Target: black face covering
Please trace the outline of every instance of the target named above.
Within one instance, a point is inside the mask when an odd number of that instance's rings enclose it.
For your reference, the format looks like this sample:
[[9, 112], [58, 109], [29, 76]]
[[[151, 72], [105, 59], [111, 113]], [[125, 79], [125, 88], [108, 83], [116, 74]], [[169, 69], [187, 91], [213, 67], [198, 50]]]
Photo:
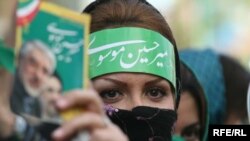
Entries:
[[149, 107], [140, 106], [135, 108], [131, 111], [123, 110], [116, 110], [110, 114], [110, 110], [107, 111], [108, 115], [112, 121], [114, 123], [120, 127], [124, 132], [124, 133], [128, 135], [130, 141], [171, 141], [172, 134], [173, 130], [173, 126], [177, 118], [177, 113], [173, 110], [162, 109]]

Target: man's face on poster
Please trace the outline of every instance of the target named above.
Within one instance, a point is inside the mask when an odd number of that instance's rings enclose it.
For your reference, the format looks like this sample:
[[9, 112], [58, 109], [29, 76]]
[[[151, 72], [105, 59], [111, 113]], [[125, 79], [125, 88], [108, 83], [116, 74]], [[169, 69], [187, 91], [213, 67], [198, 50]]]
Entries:
[[44, 86], [43, 90], [40, 96], [39, 97], [41, 101], [43, 108], [43, 115], [51, 118], [57, 116], [57, 112], [54, 105], [55, 101], [62, 93], [62, 85], [60, 81], [57, 77], [53, 76], [51, 76], [46, 82]]
[[48, 78], [50, 75], [52, 68], [52, 64], [48, 56], [44, 52], [39, 49], [33, 49], [29, 51], [26, 56], [22, 56], [24, 57], [20, 60], [20, 73], [21, 79], [26, 90], [31, 96], [35, 96], [35, 97], [39, 95], [42, 88], [45, 82]]

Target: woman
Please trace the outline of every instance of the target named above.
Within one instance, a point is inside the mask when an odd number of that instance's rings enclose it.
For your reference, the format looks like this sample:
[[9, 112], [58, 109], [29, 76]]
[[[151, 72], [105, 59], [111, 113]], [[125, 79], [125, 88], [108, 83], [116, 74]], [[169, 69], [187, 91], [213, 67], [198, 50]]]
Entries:
[[[234, 59], [226, 55], [219, 54], [215, 51], [210, 49], [198, 50], [191, 49], [187, 49], [180, 52], [180, 57], [193, 71], [196, 75], [198, 79], [201, 83], [204, 89], [208, 99], [209, 113], [210, 124], [230, 124], [228, 125], [237, 124], [248, 124], [247, 113], [247, 104], [246, 102], [248, 86], [250, 81], [250, 73], [238, 62]], [[241, 83], [236, 83], [239, 81]]]
[[200, 83], [196, 78], [196, 77], [188, 66], [184, 63], [185, 61], [186, 60], [182, 60], [181, 67], [180, 66], [181, 72], [182, 84], [182, 89], [180, 103], [177, 113], [179, 118], [178, 119], [176, 125], [175, 134], [179, 135], [187, 141], [205, 141], [207, 136], [208, 124], [208, 111], [207, 100]]
[[[248, 124], [250, 123], [248, 119], [247, 108], [247, 98], [248, 88], [250, 81], [250, 74], [248, 70], [241, 65], [238, 61], [231, 57], [226, 55], [220, 54], [219, 59], [223, 68], [223, 74], [225, 82], [225, 86], [226, 110], [225, 115], [224, 124], [232, 125], [233, 124]], [[239, 82], [241, 83], [236, 83]]]
[[[98, 94], [93, 90], [77, 91], [72, 92], [64, 97], [58, 99], [57, 104], [58, 109], [63, 111], [75, 107], [85, 107], [85, 112], [72, 120], [67, 122], [60, 128], [53, 133], [54, 140], [66, 140], [73, 137], [77, 133], [83, 130], [87, 130], [90, 134], [91, 140], [100, 141], [106, 140], [109, 141], [117, 141], [128, 140], [115, 125], [118, 125], [131, 141], [170, 141], [173, 130], [173, 126], [177, 118], [176, 111], [178, 107], [179, 97], [179, 84], [180, 80], [179, 69], [179, 60], [175, 40], [168, 25], [161, 14], [152, 6], [144, 0], [100, 0], [94, 2], [87, 7], [84, 12], [89, 12], [92, 16], [91, 31], [91, 40], [89, 53], [90, 55], [90, 77], [93, 81], [93, 88], [97, 90]], [[107, 114], [113, 123], [104, 122], [105, 116], [103, 107], [104, 102]]]
[[204, 91], [207, 96], [208, 100], [209, 112], [209, 116], [210, 124], [222, 124], [224, 119], [225, 109], [226, 105], [225, 94], [225, 82], [222, 70], [223, 70], [223, 68], [219, 60], [219, 57], [217, 53], [210, 49], [206, 49], [202, 51], [198, 51], [193, 49], [186, 49], [188, 50], [184, 50], [180, 51], [180, 58], [185, 61], [186, 64], [190, 67], [197, 77], [201, 84], [204, 89]]

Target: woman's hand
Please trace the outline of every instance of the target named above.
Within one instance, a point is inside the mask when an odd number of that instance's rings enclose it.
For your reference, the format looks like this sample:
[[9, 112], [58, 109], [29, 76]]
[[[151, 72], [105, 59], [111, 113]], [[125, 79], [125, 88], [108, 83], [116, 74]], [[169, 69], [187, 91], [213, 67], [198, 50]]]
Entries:
[[105, 114], [102, 101], [98, 94], [93, 90], [86, 90], [82, 91], [73, 91], [67, 94], [64, 95], [66, 96], [61, 97], [56, 100], [56, 107], [61, 111], [63, 111], [74, 108], [80, 108], [84, 109], [84, 112], [73, 118], [73, 119], [66, 122], [58, 129], [54, 132], [52, 136], [55, 141], [59, 141], [70, 140], [77, 136], [80, 132], [86, 131], [88, 132], [90, 137], [90, 141], [128, 141], [128, 139], [127, 138], [117, 126], [110, 122], [109, 122], [107, 117]]

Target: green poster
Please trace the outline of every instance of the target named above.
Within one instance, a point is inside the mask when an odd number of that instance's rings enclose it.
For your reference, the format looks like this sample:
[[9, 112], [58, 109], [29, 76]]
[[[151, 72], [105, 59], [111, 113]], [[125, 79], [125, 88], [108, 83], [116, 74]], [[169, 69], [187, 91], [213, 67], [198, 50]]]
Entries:
[[[25, 113], [44, 119], [48, 119], [57, 118], [57, 113], [52, 106], [53, 96], [57, 96], [74, 89], [82, 89], [87, 87], [88, 80], [88, 61], [87, 48], [89, 41], [89, 37], [90, 15], [76, 12], [70, 10], [50, 3], [45, 1], [36, 0], [28, 1], [19, 1], [17, 8], [17, 21], [16, 44], [16, 62], [17, 66], [15, 78], [15, 83], [13, 89], [13, 93], [11, 97], [11, 109], [17, 114]], [[73, 109], [62, 113], [62, 115], [65, 120], [69, 119], [82, 110], [80, 109]]]
[[39, 9], [35, 16], [30, 23], [18, 27], [17, 34], [17, 47], [19, 50], [23, 43], [33, 40], [39, 40], [45, 43], [50, 49], [54, 54], [56, 58], [56, 71], [61, 78], [63, 86], [63, 90], [67, 91], [72, 89], [86, 87], [88, 73], [87, 72], [87, 55], [86, 55], [88, 39], [90, 19], [89, 15], [74, 12], [69, 10], [46, 2], [40, 2]]

